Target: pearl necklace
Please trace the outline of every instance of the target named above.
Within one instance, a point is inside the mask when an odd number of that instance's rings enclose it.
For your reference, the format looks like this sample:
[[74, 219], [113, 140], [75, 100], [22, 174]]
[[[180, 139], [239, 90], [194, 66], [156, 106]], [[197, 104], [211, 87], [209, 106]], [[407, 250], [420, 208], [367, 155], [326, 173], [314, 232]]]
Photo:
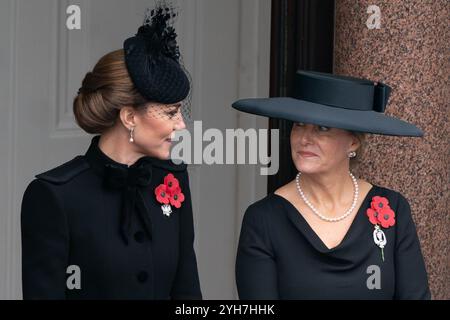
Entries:
[[330, 218], [325, 216], [318, 212], [318, 211], [307, 198], [300, 186], [300, 179], [301, 173], [299, 172], [296, 177], [296, 183], [297, 189], [301, 197], [306, 204], [314, 213], [316, 215], [321, 219], [328, 222], [337, 222], [342, 220], [349, 216], [354, 209], [355, 209], [358, 198], [359, 191], [359, 187], [356, 179], [353, 174], [349, 172], [351, 178], [353, 182], [354, 188], [354, 193], [353, 202], [351, 206], [346, 212], [346, 213], [341, 216], [334, 218]]

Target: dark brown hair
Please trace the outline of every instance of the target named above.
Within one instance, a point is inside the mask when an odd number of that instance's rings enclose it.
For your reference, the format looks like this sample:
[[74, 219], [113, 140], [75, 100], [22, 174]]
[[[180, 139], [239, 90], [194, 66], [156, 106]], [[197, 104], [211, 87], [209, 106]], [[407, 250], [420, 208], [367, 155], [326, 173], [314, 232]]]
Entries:
[[136, 108], [144, 107], [148, 102], [136, 89], [130, 77], [125, 63], [124, 50], [118, 50], [109, 53], [102, 57], [97, 63], [92, 71], [87, 73], [83, 81], [80, 90], [73, 103], [73, 110], [77, 124], [86, 132], [92, 134], [102, 134], [108, 129], [114, 126], [118, 117], [121, 108], [125, 106], [130, 106]]

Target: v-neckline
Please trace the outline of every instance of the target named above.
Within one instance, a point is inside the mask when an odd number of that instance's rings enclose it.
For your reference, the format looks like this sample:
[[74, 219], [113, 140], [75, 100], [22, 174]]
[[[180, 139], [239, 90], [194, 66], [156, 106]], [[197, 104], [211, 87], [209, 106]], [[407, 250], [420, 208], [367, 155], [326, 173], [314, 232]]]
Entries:
[[372, 185], [362, 202], [348, 229], [346, 233], [339, 244], [331, 248], [328, 247], [316, 232], [311, 226], [302, 214], [291, 202], [282, 196], [275, 193], [272, 193], [273, 196], [282, 200], [282, 202], [288, 205], [287, 209], [288, 215], [291, 220], [295, 226], [305, 233], [316, 248], [323, 253], [331, 253], [341, 248], [346, 243], [353, 233], [358, 221], [365, 215], [360, 211], [364, 208], [369, 208], [367, 203], [370, 199], [371, 194], [375, 191], [377, 185]]

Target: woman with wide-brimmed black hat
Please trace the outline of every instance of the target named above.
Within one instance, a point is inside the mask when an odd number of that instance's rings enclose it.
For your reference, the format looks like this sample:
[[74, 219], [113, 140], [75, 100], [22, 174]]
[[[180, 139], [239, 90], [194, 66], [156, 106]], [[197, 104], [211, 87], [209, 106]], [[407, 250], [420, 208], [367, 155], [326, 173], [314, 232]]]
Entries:
[[422, 136], [421, 130], [411, 124], [384, 114], [391, 90], [387, 85], [366, 80], [321, 73], [300, 71], [296, 75], [294, 97], [261, 99], [248, 99], [237, 101], [232, 107], [244, 112], [294, 121], [291, 136], [292, 159], [299, 173], [296, 179], [249, 207], [245, 214], [242, 226], [236, 262], [236, 279], [240, 299], [430, 299], [430, 294], [424, 262], [408, 201], [400, 193], [357, 178], [350, 171], [350, 162], [358, 156], [366, 133], [401, 136]]
[[190, 90], [189, 77], [180, 62], [180, 55], [172, 22], [176, 14], [171, 6], [159, 1], [155, 8], [148, 11], [145, 22], [136, 35], [126, 40], [123, 49], [106, 54], [85, 77], [73, 105], [76, 120], [82, 129], [91, 134], [96, 134], [86, 154], [38, 176], [27, 188], [22, 201], [22, 274], [24, 299], [201, 299], [201, 294], [195, 253], [193, 246], [194, 237], [193, 218], [187, 168], [185, 164], [175, 164], [169, 158], [174, 131], [185, 129], [184, 117]]

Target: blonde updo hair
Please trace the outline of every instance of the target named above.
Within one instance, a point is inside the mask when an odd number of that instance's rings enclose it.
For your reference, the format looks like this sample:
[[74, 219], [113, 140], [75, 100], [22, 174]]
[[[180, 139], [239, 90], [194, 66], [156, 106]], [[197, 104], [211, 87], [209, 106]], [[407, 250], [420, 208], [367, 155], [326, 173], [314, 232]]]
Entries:
[[115, 125], [119, 115], [120, 109], [125, 106], [130, 106], [136, 108], [144, 107], [149, 103], [136, 89], [130, 77], [126, 66], [125, 59], [124, 50], [121, 49], [107, 54], [99, 60], [92, 71], [87, 73], [78, 94], [74, 99], [73, 110], [77, 124], [85, 131], [90, 134], [101, 134]]

